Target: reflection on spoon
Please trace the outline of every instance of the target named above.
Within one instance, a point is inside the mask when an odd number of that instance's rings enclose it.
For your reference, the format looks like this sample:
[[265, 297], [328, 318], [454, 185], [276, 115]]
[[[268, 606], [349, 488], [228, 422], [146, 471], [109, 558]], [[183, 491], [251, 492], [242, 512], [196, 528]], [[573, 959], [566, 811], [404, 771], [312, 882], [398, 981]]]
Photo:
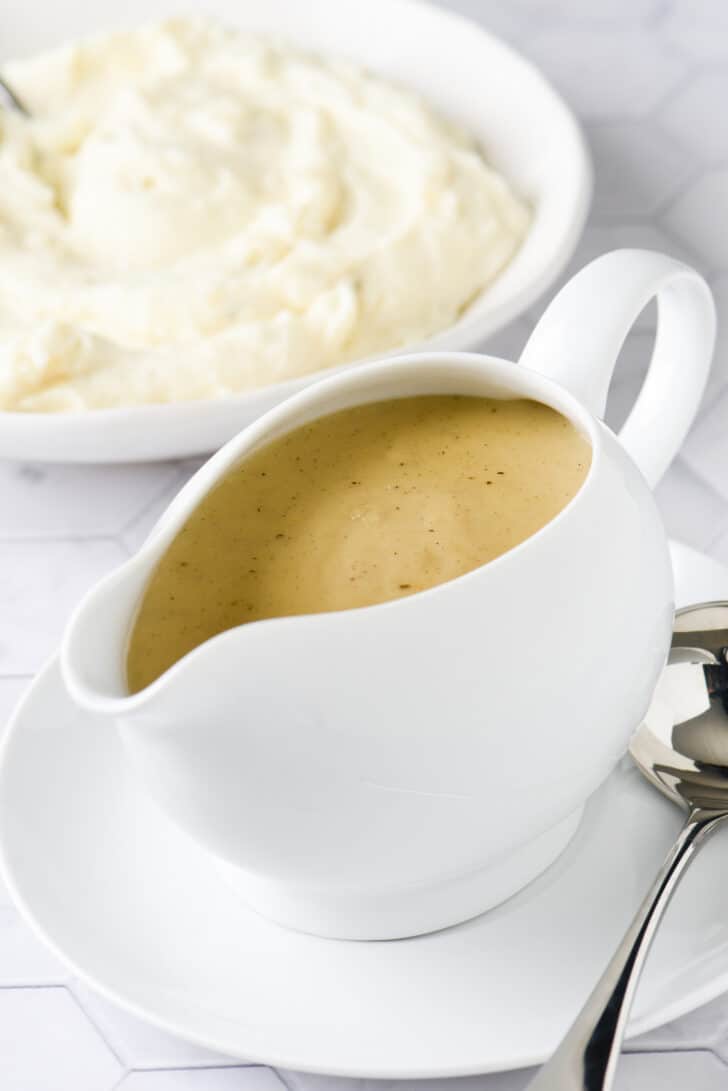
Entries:
[[685, 824], [618, 949], [562, 1043], [529, 1086], [529, 1091], [607, 1091], [612, 1085], [619, 1052], [636, 985], [654, 934], [680, 878], [708, 836], [728, 817], [728, 603], [711, 603], [680, 610], [675, 619], [671, 652], [644, 721], [632, 740], [630, 751], [642, 774], [658, 789], [687, 813]]

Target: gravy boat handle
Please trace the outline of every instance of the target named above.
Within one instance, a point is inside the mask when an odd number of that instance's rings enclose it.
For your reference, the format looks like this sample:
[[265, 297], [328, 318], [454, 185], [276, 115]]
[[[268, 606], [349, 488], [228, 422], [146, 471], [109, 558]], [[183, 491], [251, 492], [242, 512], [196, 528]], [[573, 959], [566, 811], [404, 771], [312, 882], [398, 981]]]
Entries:
[[708, 376], [715, 339], [715, 308], [708, 284], [693, 269], [661, 253], [637, 249], [623, 249], [604, 254], [583, 268], [564, 286], [545, 311], [525, 347], [519, 363], [560, 383], [580, 400], [596, 417], [603, 418], [609, 388], [620, 350], [637, 316], [654, 297], [658, 303], [658, 322], [654, 348], [645, 382], [618, 437], [652, 487], [659, 481], [682, 444], [698, 410]]

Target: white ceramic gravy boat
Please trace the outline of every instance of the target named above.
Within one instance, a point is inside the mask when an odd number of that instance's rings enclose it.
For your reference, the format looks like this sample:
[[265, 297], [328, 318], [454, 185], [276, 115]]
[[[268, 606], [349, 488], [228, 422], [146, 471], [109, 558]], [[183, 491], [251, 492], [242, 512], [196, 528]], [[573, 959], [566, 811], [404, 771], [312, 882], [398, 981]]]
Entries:
[[[175, 499], [139, 553], [88, 593], [69, 624], [61, 653], [65, 681], [78, 704], [116, 724], [134, 767], [164, 812], [218, 858], [248, 904], [287, 926], [327, 936], [384, 939], [421, 933], [467, 919], [515, 892], [553, 861], [575, 832], [585, 801], [613, 767], [645, 710], [671, 640], [672, 578], [665, 533], [650, 491], [681, 443], [698, 406], [713, 349], [714, 312], [708, 287], [694, 271], [658, 253], [628, 250], [607, 254], [582, 270], [557, 296], [537, 326], [518, 365], [491, 357], [453, 353], [405, 356], [325, 379], [252, 423], [206, 463]], [[227, 470], [253, 449], [315, 417], [361, 402], [434, 392], [529, 397], [553, 406], [571, 420], [592, 444], [592, 467], [579, 493], [551, 523], [509, 553], [453, 581], [398, 601], [350, 611], [260, 621], [225, 632], [194, 650], [146, 689], [129, 697], [123, 676], [127, 638], [142, 590], [161, 554], [197, 504]], [[660, 304], [656, 347], [646, 382], [619, 439], [600, 421], [618, 349], [638, 313], [655, 294]]]

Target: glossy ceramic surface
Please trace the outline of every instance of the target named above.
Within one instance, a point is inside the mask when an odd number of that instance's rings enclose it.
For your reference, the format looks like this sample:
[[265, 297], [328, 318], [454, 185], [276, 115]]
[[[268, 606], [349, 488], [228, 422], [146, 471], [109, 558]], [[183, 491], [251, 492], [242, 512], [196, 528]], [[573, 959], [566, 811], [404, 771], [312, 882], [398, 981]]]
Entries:
[[[66, 697], [55, 661], [38, 679], [14, 717], [0, 758], [0, 843], [6, 879], [26, 918], [76, 972], [112, 999], [170, 1031], [232, 1055], [290, 1068], [372, 1077], [450, 1076], [524, 1066], [543, 1059], [555, 1047], [620, 937], [682, 820], [679, 812], [648, 785], [628, 762], [621, 764], [589, 804], [579, 832], [556, 865], [516, 897], [470, 923], [430, 936], [394, 943], [360, 943], [317, 939], [278, 927], [244, 907], [209, 857], [159, 815], [128, 775], [118, 739], [97, 718], [79, 712]], [[640, 1032], [697, 1007], [728, 987], [728, 878], [722, 863], [728, 841], [722, 832], [695, 864], [668, 913], [641, 982], [630, 1033]], [[678, 604], [728, 597], [728, 573], [722, 566], [682, 546], [672, 545]], [[587, 730], [592, 708], [580, 710]]]
[[[330, 937], [381, 939], [420, 934], [467, 919], [506, 898], [550, 864], [573, 835], [585, 800], [611, 771], [646, 707], [669, 645], [672, 616], [672, 582], [664, 530], [646, 480], [657, 481], [682, 440], [702, 392], [712, 349], [712, 305], [706, 285], [694, 272], [666, 257], [644, 251], [618, 251], [595, 261], [567, 284], [538, 324], [522, 358], [531, 368], [467, 354], [413, 355], [327, 379], [258, 420], [207, 463], [174, 501], [140, 553], [89, 593], [69, 625], [61, 654], [65, 680], [78, 704], [115, 722], [137, 773], [164, 812], [222, 861], [237, 890], [257, 910], [293, 928]], [[533, 537], [486, 566], [422, 594], [360, 610], [267, 620], [233, 629], [198, 647], [145, 690], [129, 698], [123, 671], [127, 636], [141, 591], [162, 552], [202, 497], [237, 460], [262, 443], [328, 411], [381, 398], [434, 392], [533, 397], [563, 412], [592, 443], [592, 465], [581, 490], [557, 517]], [[623, 433], [636, 465], [612, 433], [590, 414], [601, 415], [618, 346], [643, 305], [659, 294], [661, 330], [649, 378]], [[590, 729], [585, 732], [580, 706], [590, 702]], [[576, 389], [579, 400], [548, 376]]]
[[[489, 158], [533, 204], [534, 221], [522, 249], [493, 286], [470, 307], [459, 323], [416, 348], [458, 350], [475, 348], [486, 337], [526, 310], [557, 277], [573, 252], [586, 217], [591, 194], [591, 166], [585, 144], [571, 112], [535, 68], [498, 39], [467, 20], [415, 0], [368, 0], [366, 6], [350, 0], [265, 0], [206, 0], [195, 5], [196, 13], [206, 13], [257, 32], [282, 34], [307, 49], [343, 56], [419, 91], [438, 108], [467, 127], [481, 142]], [[318, 374], [228, 398], [195, 403], [53, 415], [0, 413], [0, 456], [58, 461], [126, 461], [178, 457], [211, 451], [221, 445], [253, 419], [322, 375]], [[66, 0], [44, 8], [42, 19], [31, 5], [0, 12], [1, 57], [27, 54], [89, 32], [179, 14], [179, 0], [127, 0], [122, 8], [108, 0]]]

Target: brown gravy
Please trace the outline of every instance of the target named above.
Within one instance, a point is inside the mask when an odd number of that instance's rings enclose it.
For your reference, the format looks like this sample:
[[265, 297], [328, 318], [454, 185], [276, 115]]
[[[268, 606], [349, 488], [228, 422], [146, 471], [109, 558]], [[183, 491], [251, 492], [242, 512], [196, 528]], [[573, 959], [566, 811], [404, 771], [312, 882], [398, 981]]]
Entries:
[[567, 504], [583, 483], [592, 458], [588, 441], [559, 412], [533, 401], [437, 395], [406, 398], [354, 407], [313, 421], [253, 453], [232, 469], [198, 506], [161, 559], [145, 591], [130, 637], [127, 665], [130, 692], [144, 688], [190, 650], [224, 630], [258, 619], [361, 607], [413, 594], [461, 575], [499, 556], [543, 527]]

